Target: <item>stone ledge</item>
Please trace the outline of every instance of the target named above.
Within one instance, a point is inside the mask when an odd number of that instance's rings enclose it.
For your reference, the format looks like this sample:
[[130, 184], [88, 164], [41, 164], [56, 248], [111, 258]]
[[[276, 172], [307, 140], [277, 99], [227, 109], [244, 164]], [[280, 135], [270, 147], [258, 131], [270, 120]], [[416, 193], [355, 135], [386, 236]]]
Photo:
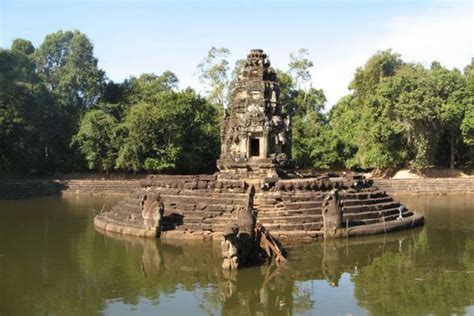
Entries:
[[[140, 180], [86, 180], [78, 179], [64, 180], [44, 179], [40, 180], [32, 179], [26, 179], [24, 180], [6, 180], [0, 181], [0, 200], [15, 199], [19, 199], [42, 196], [53, 195], [125, 195], [139, 187]], [[380, 179], [374, 180], [374, 184], [384, 190], [390, 193], [436, 194], [463, 193], [471, 194], [474, 193], [474, 178], [425, 178], [423, 179]], [[289, 192], [295, 195], [305, 194], [304, 190], [299, 192]], [[281, 195], [281, 192], [275, 192], [268, 195]], [[170, 179], [174, 176], [164, 176], [163, 179]], [[314, 194], [308, 191], [307, 194]]]
[[474, 193], [474, 177], [472, 178], [437, 178], [409, 179], [378, 179], [374, 180], [374, 184], [384, 190], [390, 193], [401, 193], [424, 194], [437, 194], [460, 193]]

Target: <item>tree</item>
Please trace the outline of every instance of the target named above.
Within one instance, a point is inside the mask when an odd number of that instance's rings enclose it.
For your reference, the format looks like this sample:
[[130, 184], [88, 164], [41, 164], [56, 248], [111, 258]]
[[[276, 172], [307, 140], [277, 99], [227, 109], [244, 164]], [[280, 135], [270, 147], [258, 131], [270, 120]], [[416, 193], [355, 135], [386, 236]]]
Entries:
[[456, 159], [457, 148], [462, 138], [460, 126], [465, 114], [466, 108], [465, 100], [467, 99], [466, 90], [466, 82], [461, 72], [456, 69], [451, 71], [443, 67], [438, 62], [433, 62], [430, 71], [430, 78], [433, 87], [433, 91], [441, 102], [439, 110], [439, 116], [440, 124], [443, 130], [441, 135], [446, 134], [447, 141], [443, 140], [438, 149], [438, 156], [443, 156], [442, 153], [446, 152], [446, 141], [449, 144], [449, 164], [450, 168], [454, 168]]
[[19, 38], [18, 38], [13, 41], [11, 48], [11, 51], [21, 53], [25, 55], [31, 55], [35, 52], [35, 48], [31, 42], [31, 41]]
[[283, 112], [293, 115], [296, 113], [297, 108], [296, 99], [299, 93], [295, 86], [295, 84], [291, 76], [286, 72], [276, 69], [277, 80], [279, 85], [280, 92], [280, 96], [279, 100], [282, 106]]
[[84, 156], [88, 164], [88, 169], [97, 169], [108, 173], [114, 166], [117, 153], [117, 138], [116, 131], [118, 123], [114, 116], [107, 113], [100, 109], [92, 109], [85, 114], [81, 121], [78, 132], [74, 136], [72, 141], [77, 144], [81, 152]]
[[308, 168], [327, 169], [332, 167], [338, 162], [337, 155], [337, 140], [334, 136], [328, 125], [327, 118], [323, 111], [326, 100], [324, 93], [321, 89], [310, 88], [307, 90], [297, 89], [295, 81], [290, 74], [277, 70], [277, 78], [280, 89], [280, 101], [285, 112], [290, 113], [293, 117], [292, 151], [294, 160], [298, 168]]
[[178, 83], [179, 81], [177, 77], [173, 72], [169, 71], [165, 71], [159, 76], [152, 73], [147, 73], [140, 75], [138, 78], [132, 77], [126, 81], [129, 81], [126, 83], [129, 89], [127, 102], [132, 103], [130, 104], [137, 103], [142, 101], [149, 102], [153, 102], [154, 96], [160, 92], [176, 90], [178, 87]]
[[116, 164], [117, 168], [129, 170], [136, 172], [142, 170], [158, 172], [174, 172], [178, 171], [186, 173], [209, 170], [214, 163], [218, 153], [218, 123], [217, 108], [198, 96], [191, 89], [180, 92], [169, 91], [156, 94], [153, 103], [142, 102], [132, 106], [120, 128], [123, 132], [124, 137], [121, 143]]
[[470, 107], [472, 108], [469, 108], [461, 124], [461, 129], [464, 140], [464, 141], [467, 145], [474, 146], [474, 107]]
[[313, 66], [313, 62], [308, 59], [309, 54], [308, 50], [304, 48], [300, 48], [296, 53], [290, 53], [289, 72], [292, 76], [297, 88], [303, 90], [306, 83], [311, 80], [311, 75], [309, 69]]
[[353, 80], [349, 83], [349, 89], [353, 90], [359, 106], [369, 99], [378, 85], [378, 84], [387, 78], [392, 77], [403, 64], [400, 54], [394, 53], [390, 50], [386, 50], [384, 51], [379, 51], [371, 57], [369, 59], [364, 66], [357, 69]]
[[201, 82], [207, 86], [208, 97], [210, 101], [223, 107], [227, 105], [226, 98], [229, 79], [228, 80], [229, 63], [227, 59], [230, 53], [229, 49], [225, 48], [221, 48], [211, 47], [207, 55], [198, 66], [198, 75]]
[[470, 65], [466, 66], [464, 70], [464, 74], [466, 82], [466, 91], [465, 106], [466, 110], [465, 115], [461, 123], [461, 132], [464, 145], [465, 143], [468, 147], [468, 162], [473, 163], [474, 161], [474, 59]]
[[53, 33], [47, 35], [40, 47], [36, 50], [35, 55], [37, 66], [37, 72], [42, 78], [48, 89], [57, 99], [61, 107], [70, 115], [75, 119], [87, 108], [97, 103], [101, 94], [104, 85], [105, 75], [103, 71], [98, 68], [98, 60], [94, 57], [93, 50], [93, 46], [89, 39], [83, 34], [76, 30], [74, 31], [60, 31]]
[[364, 67], [358, 69], [350, 86], [352, 93], [335, 106], [330, 117], [330, 125], [343, 132], [339, 133], [344, 145], [343, 156], [347, 166], [360, 166], [366, 168], [378, 168], [397, 167], [405, 165], [418, 169], [440, 164], [449, 164], [452, 168], [457, 158], [461, 160], [465, 151], [462, 136], [461, 126], [469, 104], [467, 82], [459, 70], [448, 70], [435, 61], [429, 70], [418, 64], [404, 63], [398, 54], [388, 50], [377, 53], [368, 60]]
[[34, 54], [36, 65], [36, 71], [42, 82], [54, 99], [60, 111], [60, 118], [56, 122], [56, 151], [49, 154], [52, 160], [57, 161], [57, 165], [67, 170], [80, 170], [84, 165], [79, 152], [69, 146], [73, 135], [76, 133], [81, 117], [87, 109], [98, 103], [102, 93], [105, 81], [105, 73], [98, 68], [98, 61], [93, 54], [93, 45], [85, 35], [77, 31], [59, 31], [47, 35], [43, 42]]
[[[357, 69], [354, 78], [349, 87], [353, 92], [353, 96], [349, 104], [340, 109], [348, 114], [338, 113], [353, 123], [345, 135], [353, 135], [354, 139], [350, 141], [346, 138], [345, 142], [352, 149], [357, 148], [353, 158], [349, 159], [345, 164], [349, 167], [376, 168], [385, 168], [399, 165], [405, 161], [407, 154], [403, 135], [404, 122], [396, 120], [397, 116], [395, 100], [397, 100], [396, 95], [403, 90], [393, 79], [398, 70], [403, 66], [403, 62], [398, 54], [387, 51], [378, 52], [368, 60], [364, 67]], [[353, 118], [357, 120], [357, 124], [353, 122]], [[400, 84], [406, 82], [401, 79]]]
[[0, 49], [0, 170], [26, 173], [37, 172], [51, 167], [50, 155], [56, 148], [56, 126], [51, 123], [57, 120], [61, 125], [55, 101], [45, 88], [35, 71], [35, 65], [31, 54], [34, 49], [29, 41], [18, 39], [13, 42], [11, 50]]
[[358, 139], [358, 132], [361, 114], [356, 108], [354, 95], [350, 94], [349, 95], [342, 97], [331, 109], [329, 113], [328, 118], [330, 128], [339, 141], [338, 148], [338, 159], [342, 164], [348, 168], [358, 165], [355, 155], [357, 152], [359, 143]]
[[228, 84], [226, 103], [227, 101], [227, 107], [228, 107], [232, 106], [233, 102], [233, 91], [237, 84], [238, 83], [239, 75], [245, 65], [246, 60], [242, 59], [238, 59], [235, 63], [234, 68], [231, 74], [229, 83]]

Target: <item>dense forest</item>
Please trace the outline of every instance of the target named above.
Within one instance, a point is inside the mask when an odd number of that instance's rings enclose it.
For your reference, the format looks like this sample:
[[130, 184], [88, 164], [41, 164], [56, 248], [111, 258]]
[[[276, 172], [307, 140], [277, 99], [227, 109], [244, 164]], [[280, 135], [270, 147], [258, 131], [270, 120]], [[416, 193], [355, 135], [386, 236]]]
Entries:
[[[192, 173], [213, 172], [219, 151], [219, 122], [225, 108], [231, 105], [231, 92], [244, 60], [239, 60], [231, 68], [228, 49], [212, 47], [198, 66], [199, 77], [207, 88], [205, 97], [190, 88], [178, 89], [178, 78], [171, 70], [160, 74], [147, 73], [118, 82], [111, 81], [99, 67], [90, 40], [78, 31], [59, 31], [46, 36], [42, 44], [36, 49], [29, 40], [15, 39], [9, 49], [0, 49], [0, 174], [30, 175], [75, 172], [90, 170], [101, 172], [134, 172]], [[463, 70], [449, 70], [434, 60], [429, 68], [420, 64], [404, 62], [398, 54], [389, 50], [378, 52], [356, 71], [349, 85], [350, 93], [342, 98], [327, 111], [325, 91], [312, 87], [310, 69], [314, 66], [306, 49], [290, 54], [287, 71], [277, 70], [281, 91], [280, 99], [286, 111], [293, 114], [293, 158], [297, 168], [334, 169], [380, 169], [405, 167], [419, 169], [433, 166], [452, 167], [470, 167], [474, 160], [474, 64], [467, 65]]]

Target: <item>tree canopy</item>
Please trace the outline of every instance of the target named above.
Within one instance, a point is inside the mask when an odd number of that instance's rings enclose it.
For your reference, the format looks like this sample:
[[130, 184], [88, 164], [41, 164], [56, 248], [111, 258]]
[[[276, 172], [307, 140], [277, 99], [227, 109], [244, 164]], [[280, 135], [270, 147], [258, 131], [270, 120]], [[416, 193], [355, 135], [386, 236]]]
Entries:
[[[27, 174], [94, 170], [98, 171], [192, 173], [213, 171], [219, 150], [219, 124], [224, 108], [232, 104], [232, 93], [245, 60], [237, 60], [231, 72], [229, 59], [230, 49], [212, 47], [199, 65], [197, 73], [207, 89], [203, 97], [190, 88], [179, 90], [177, 75], [168, 70], [160, 74], [149, 72], [117, 82], [108, 79], [99, 66], [92, 43], [85, 34], [75, 30], [50, 33], [36, 49], [28, 39], [14, 39], [10, 49], [0, 49], [0, 172]], [[314, 66], [307, 49], [302, 48], [289, 55], [288, 69], [277, 71], [282, 109], [293, 116], [293, 159], [297, 168], [335, 169], [408, 167], [417, 169], [433, 166], [472, 166], [474, 159], [474, 64], [467, 65], [463, 70], [449, 69], [434, 61], [429, 67], [403, 61], [400, 55], [390, 50], [380, 51], [370, 57], [364, 65], [357, 69], [349, 85], [350, 93], [329, 108], [323, 89], [312, 86], [311, 72]]]

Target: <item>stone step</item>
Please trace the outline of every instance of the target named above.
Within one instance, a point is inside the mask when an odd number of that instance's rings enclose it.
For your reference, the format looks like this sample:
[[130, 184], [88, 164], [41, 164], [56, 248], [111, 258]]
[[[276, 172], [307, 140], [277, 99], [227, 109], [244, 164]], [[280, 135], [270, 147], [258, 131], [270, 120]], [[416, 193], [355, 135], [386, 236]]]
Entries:
[[380, 189], [374, 189], [377, 191], [372, 191], [366, 192], [368, 191], [363, 191], [352, 193], [345, 193], [341, 194], [344, 200], [365, 200], [369, 199], [374, 198], [386, 197], [388, 195], [384, 192], [379, 190]]
[[[258, 216], [256, 221], [266, 225], [269, 224], [297, 224], [317, 222], [322, 222], [322, 215], [306, 215], [300, 216], [302, 215], [290, 216]], [[214, 217], [210, 220], [214, 223], [219, 224], [227, 224], [233, 222], [237, 220], [237, 214], [225, 214], [228, 216], [222, 216]], [[204, 217], [199, 217], [200, 220], [204, 220]], [[187, 221], [186, 217], [184, 221]]]
[[343, 199], [342, 202], [344, 206], [354, 206], [366, 204], [367, 205], [384, 203], [391, 202], [394, 200], [390, 197], [386, 196], [387, 197], [372, 198], [364, 200], [354, 199]]
[[361, 212], [355, 213], [344, 213], [343, 216], [343, 222], [345, 223], [346, 220], [349, 220], [349, 222], [353, 221], [357, 221], [366, 219], [379, 218], [386, 216], [392, 215], [396, 215], [400, 214], [398, 208], [389, 208], [391, 209], [386, 209], [378, 211]]
[[[371, 224], [387, 222], [397, 220], [397, 219], [399, 215], [398, 213], [396, 214], [390, 215], [382, 217], [377, 218], [373, 218], [361, 220], [359, 221], [365, 224]], [[405, 218], [409, 217], [413, 215], [413, 212], [409, 211], [408, 212], [404, 212], [402, 216]]]
[[306, 209], [296, 209], [292, 210], [286, 209], [261, 210], [259, 208], [258, 212], [258, 216], [269, 216], [267, 217], [274, 216], [290, 216], [295, 215], [293, 216], [304, 215], [321, 215], [322, 213], [322, 209], [320, 208], [308, 208]]
[[[203, 211], [196, 210], [194, 211], [185, 211], [179, 214], [183, 216], [184, 216], [185, 219], [189, 217], [209, 218], [212, 218], [221, 217], [225, 214], [228, 214], [223, 212], [219, 212]], [[230, 215], [233, 213], [227, 213]]]
[[263, 217], [258, 216], [257, 221], [260, 222], [265, 225], [270, 224], [299, 224], [317, 222], [322, 222], [323, 220], [322, 215], [305, 215], [303, 216], [285, 216]]
[[321, 230], [317, 229], [315, 230], [294, 230], [290, 231], [280, 230], [270, 230], [270, 232], [273, 236], [279, 240], [303, 239], [306, 238], [310, 239], [315, 238], [323, 238], [324, 234]]
[[343, 206], [342, 209], [343, 213], [354, 213], [363, 212], [378, 211], [391, 208], [397, 208], [400, 206], [400, 202], [390, 202], [386, 203], [381, 203], [369, 205], [346, 206]]
[[[294, 231], [295, 230], [319, 230], [323, 226], [323, 222], [311, 222], [307, 223], [298, 223], [294, 224], [290, 223], [265, 224], [264, 223], [265, 228], [271, 231], [276, 230]], [[224, 227], [228, 224], [226, 223], [216, 223], [212, 225], [214, 231], [223, 231]]]
[[184, 223], [181, 225], [176, 226], [176, 230], [183, 231], [187, 230], [192, 231], [214, 230], [215, 231], [213, 228], [214, 225], [206, 223]]
[[234, 205], [232, 204], [239, 205], [243, 205], [245, 201], [244, 197], [240, 199], [233, 198], [229, 198], [202, 196], [177, 195], [172, 195], [164, 194], [162, 196], [163, 200], [175, 204], [179, 203], [188, 204], [217, 204]]
[[292, 202], [286, 203], [284, 204], [286, 209], [297, 209], [314, 208], [321, 207], [322, 203], [322, 201], [300, 201], [296, 202]]
[[326, 194], [322, 193], [316, 193], [312, 192], [310, 193], [290, 194], [282, 194], [282, 201], [286, 203], [293, 202], [314, 201], [322, 201], [324, 198]]

